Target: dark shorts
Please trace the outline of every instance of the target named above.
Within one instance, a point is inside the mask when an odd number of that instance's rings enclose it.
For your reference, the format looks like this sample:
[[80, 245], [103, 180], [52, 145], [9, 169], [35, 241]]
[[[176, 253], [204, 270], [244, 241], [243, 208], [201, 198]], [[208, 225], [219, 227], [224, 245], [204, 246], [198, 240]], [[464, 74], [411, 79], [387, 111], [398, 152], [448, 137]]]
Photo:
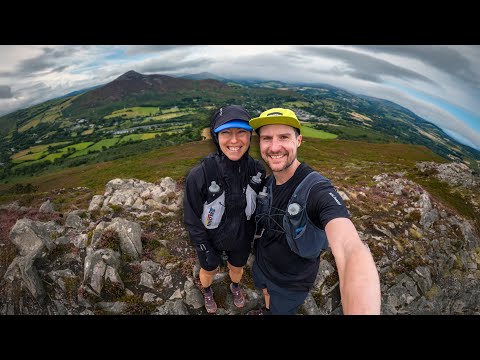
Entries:
[[[228, 257], [227, 261], [232, 265], [236, 267], [243, 267], [246, 263], [250, 254], [250, 247], [238, 250], [230, 251], [224, 251]], [[215, 255], [216, 261], [212, 263], [207, 263], [206, 256], [204, 251], [197, 251], [197, 255], [200, 265], [204, 270], [211, 271], [215, 270], [222, 262], [221, 255], [222, 257], [222, 251], [215, 251]]]
[[297, 314], [299, 308], [304, 302], [308, 295], [308, 291], [304, 292], [293, 291], [277, 286], [273, 282], [266, 278], [265, 274], [261, 271], [256, 262], [254, 262], [252, 269], [253, 279], [256, 287], [260, 289], [267, 289], [270, 296], [270, 310], [272, 315], [293, 315]]

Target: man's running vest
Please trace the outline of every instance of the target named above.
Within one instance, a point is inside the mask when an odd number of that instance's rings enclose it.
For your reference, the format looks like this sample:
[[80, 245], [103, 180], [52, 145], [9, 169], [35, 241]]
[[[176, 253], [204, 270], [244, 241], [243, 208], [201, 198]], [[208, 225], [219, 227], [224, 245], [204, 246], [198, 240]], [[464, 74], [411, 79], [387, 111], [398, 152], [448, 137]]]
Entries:
[[[288, 203], [287, 210], [283, 217], [283, 229], [290, 249], [299, 256], [310, 259], [318, 257], [322, 251], [328, 247], [328, 241], [325, 231], [317, 227], [309, 218], [306, 210], [308, 196], [313, 186], [319, 183], [330, 181], [315, 171], [307, 175], [297, 187], [294, 192]], [[275, 177], [272, 174], [267, 181], [262, 191], [257, 195], [257, 211], [256, 215], [257, 223], [257, 229], [264, 229], [268, 230], [270, 226], [270, 216], [273, 198], [272, 193], [272, 185]]]

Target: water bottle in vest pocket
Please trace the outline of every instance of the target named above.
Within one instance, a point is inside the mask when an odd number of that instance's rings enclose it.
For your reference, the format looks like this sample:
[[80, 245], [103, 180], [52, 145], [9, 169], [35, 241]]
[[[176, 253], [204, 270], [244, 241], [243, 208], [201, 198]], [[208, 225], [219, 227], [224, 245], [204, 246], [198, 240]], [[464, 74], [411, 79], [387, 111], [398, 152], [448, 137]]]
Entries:
[[219, 225], [225, 211], [225, 191], [220, 196], [216, 197], [211, 203], [205, 202], [203, 208], [203, 212], [201, 218], [202, 222], [207, 229], [216, 229]]
[[285, 215], [283, 219], [283, 223], [286, 234], [287, 241], [289, 246], [293, 252], [302, 257], [312, 259], [318, 257], [322, 250], [326, 248], [328, 245], [325, 232], [314, 225], [308, 217], [306, 208], [301, 206], [297, 203], [291, 203], [288, 207]]
[[247, 218], [249, 221], [251, 217], [254, 213], [256, 208], [256, 204], [257, 194], [252, 188], [249, 184], [247, 186], [245, 194], [246, 198], [246, 203], [245, 214]]

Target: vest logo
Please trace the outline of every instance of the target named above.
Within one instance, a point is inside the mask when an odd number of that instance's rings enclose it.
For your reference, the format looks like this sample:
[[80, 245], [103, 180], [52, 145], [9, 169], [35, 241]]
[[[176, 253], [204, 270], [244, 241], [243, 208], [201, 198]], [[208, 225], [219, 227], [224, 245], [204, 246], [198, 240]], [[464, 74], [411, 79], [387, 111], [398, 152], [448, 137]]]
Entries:
[[333, 195], [330, 191], [329, 194], [335, 201], [338, 205], [342, 205], [341, 204], [334, 194]]
[[210, 226], [212, 223], [213, 217], [215, 213], [215, 209], [212, 207], [211, 207], [208, 212], [206, 219], [206, 223], [205, 226]]

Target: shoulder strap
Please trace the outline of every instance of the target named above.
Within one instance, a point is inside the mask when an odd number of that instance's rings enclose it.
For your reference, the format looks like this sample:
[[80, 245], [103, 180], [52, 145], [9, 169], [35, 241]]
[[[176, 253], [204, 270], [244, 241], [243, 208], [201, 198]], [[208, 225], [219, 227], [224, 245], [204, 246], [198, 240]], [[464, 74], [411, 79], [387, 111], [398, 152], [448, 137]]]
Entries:
[[288, 204], [295, 202], [300, 204], [304, 204], [306, 207], [308, 196], [313, 186], [319, 183], [328, 182], [329, 180], [317, 172], [313, 171], [305, 177], [302, 181], [297, 187], [294, 193], [290, 199]]
[[207, 189], [213, 180], [214, 181], [218, 184], [220, 185], [218, 168], [217, 167], [217, 161], [216, 157], [218, 157], [214, 154], [211, 154], [202, 159], [202, 166], [204, 173], [205, 181]]
[[273, 174], [269, 176], [266, 180], [265, 186], [267, 187], [268, 191], [269, 194], [272, 195], [272, 187], [274, 179], [274, 175]]

